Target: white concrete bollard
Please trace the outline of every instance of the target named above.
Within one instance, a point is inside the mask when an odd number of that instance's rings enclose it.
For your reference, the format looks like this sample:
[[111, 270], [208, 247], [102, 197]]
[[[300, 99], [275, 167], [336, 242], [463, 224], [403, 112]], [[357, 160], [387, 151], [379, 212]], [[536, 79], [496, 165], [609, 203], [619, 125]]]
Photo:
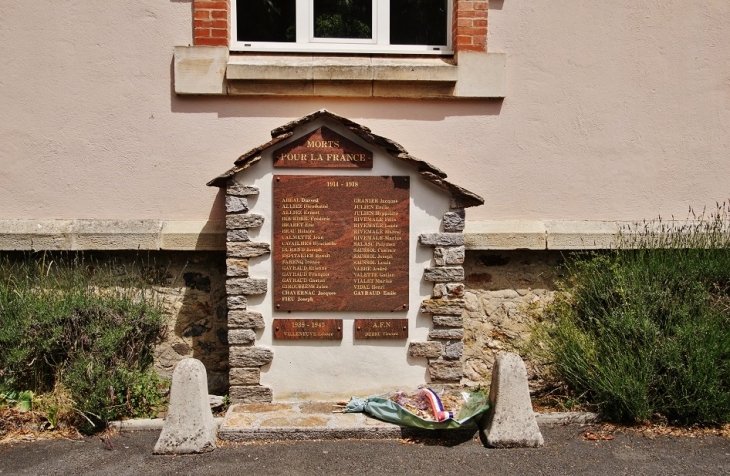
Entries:
[[198, 359], [188, 358], [178, 363], [173, 373], [170, 394], [170, 400], [169, 409], [160, 435], [153, 450], [153, 454], [184, 454], [208, 452], [214, 450], [216, 445], [217, 428], [210, 407], [207, 384], [207, 375], [204, 365]]
[[486, 442], [488, 446], [505, 448], [514, 447], [535, 447], [542, 446], [544, 441], [535, 418], [531, 402], [527, 380], [527, 373], [525, 365], [520, 356], [514, 353], [504, 353], [497, 356], [493, 371], [489, 398], [491, 406], [486, 429]]

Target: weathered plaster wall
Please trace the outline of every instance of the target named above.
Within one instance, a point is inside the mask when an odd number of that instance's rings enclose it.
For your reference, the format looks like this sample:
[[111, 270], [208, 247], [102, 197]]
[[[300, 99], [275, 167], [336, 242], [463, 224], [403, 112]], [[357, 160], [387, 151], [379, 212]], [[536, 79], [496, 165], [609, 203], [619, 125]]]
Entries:
[[240, 153], [265, 141], [272, 127], [324, 107], [371, 127], [375, 132], [401, 142], [410, 152], [447, 171], [453, 181], [486, 197], [487, 206], [472, 210], [468, 220], [629, 220], [674, 215], [683, 218], [689, 205], [699, 208], [727, 198], [730, 170], [730, 2], [719, 0], [690, 3], [671, 0], [660, 2], [490, 1], [488, 50], [507, 53], [507, 98], [503, 101], [429, 101], [405, 100], [180, 98], [171, 93], [172, 46], [191, 44], [191, 3], [183, 1], [134, 0], [99, 4], [80, 0], [40, 0], [3, 3], [0, 24], [0, 111], [0, 218], [89, 218], [197, 220], [223, 217], [217, 191], [203, 184], [227, 168]]

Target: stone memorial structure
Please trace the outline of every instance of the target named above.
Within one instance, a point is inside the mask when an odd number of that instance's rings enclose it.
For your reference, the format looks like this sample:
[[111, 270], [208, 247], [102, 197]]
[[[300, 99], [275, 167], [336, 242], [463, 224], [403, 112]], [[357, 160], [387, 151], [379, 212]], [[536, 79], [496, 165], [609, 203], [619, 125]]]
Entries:
[[458, 383], [462, 377], [464, 290], [464, 208], [483, 204], [482, 198], [446, 180], [446, 173], [414, 157], [395, 142], [372, 133], [369, 129], [323, 109], [272, 131], [272, 140], [242, 155], [233, 168], [208, 183], [225, 189], [227, 240], [226, 250], [230, 395], [233, 402], [248, 403], [298, 399], [345, 398], [355, 394], [371, 394], [428, 383]]

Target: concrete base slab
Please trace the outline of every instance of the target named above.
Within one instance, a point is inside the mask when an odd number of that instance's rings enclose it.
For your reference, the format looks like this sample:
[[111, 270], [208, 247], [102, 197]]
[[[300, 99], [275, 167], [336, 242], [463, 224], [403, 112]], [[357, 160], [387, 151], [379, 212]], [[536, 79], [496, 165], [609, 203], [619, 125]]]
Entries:
[[331, 413], [343, 409], [330, 402], [283, 402], [263, 404], [234, 404], [228, 411], [218, 433], [219, 439], [228, 441], [317, 440], [348, 439], [398, 439], [412, 437], [458, 440], [467, 441], [477, 434], [476, 426], [455, 430], [432, 431], [400, 426], [375, 419], [361, 413]]
[[550, 413], [535, 413], [535, 418], [538, 425], [557, 425], [580, 424], [589, 424], [601, 422], [601, 416], [599, 413], [589, 412], [552, 412]]
[[[158, 431], [162, 429], [164, 425], [164, 418], [143, 419], [136, 419], [116, 421], [109, 422], [109, 428], [118, 431]], [[224, 419], [221, 417], [213, 418], [217, 428], [222, 424]]]
[[[551, 413], [535, 413], [535, 417], [538, 425], [553, 425], [586, 424], [601, 422], [601, 417], [599, 413], [585, 412], [553, 412]], [[136, 419], [110, 422], [109, 427], [114, 430], [121, 431], [158, 431], [162, 429], [164, 420], [161, 418], [153, 419]], [[350, 423], [353, 421], [359, 422], [358, 414], [339, 414], [337, 420], [341, 423]], [[370, 425], [382, 423], [386, 425], [391, 425], [365, 416], [366, 419], [365, 424]], [[224, 417], [216, 417], [214, 420], [217, 427], [221, 427], [224, 421]], [[330, 403], [324, 403], [328, 408], [333, 405]], [[236, 418], [242, 418], [241, 414]]]

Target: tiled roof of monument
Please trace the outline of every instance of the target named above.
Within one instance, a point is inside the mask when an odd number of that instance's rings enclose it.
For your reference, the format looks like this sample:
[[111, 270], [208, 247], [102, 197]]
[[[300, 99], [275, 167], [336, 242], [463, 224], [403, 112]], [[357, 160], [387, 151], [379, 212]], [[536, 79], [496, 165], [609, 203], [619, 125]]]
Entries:
[[478, 206], [484, 204], [484, 199], [478, 195], [446, 180], [447, 174], [430, 164], [411, 155], [399, 144], [389, 139], [372, 133], [370, 129], [343, 117], [337, 115], [324, 108], [294, 121], [288, 123], [271, 131], [272, 140], [253, 149], [240, 156], [234, 163], [234, 167], [209, 182], [207, 186], [225, 187], [229, 178], [241, 171], [248, 168], [258, 162], [261, 158], [261, 152], [292, 136], [296, 128], [324, 116], [336, 121], [365, 141], [383, 150], [390, 155], [406, 162], [416, 167], [423, 178], [428, 181], [451, 193], [462, 200], [464, 207]]

